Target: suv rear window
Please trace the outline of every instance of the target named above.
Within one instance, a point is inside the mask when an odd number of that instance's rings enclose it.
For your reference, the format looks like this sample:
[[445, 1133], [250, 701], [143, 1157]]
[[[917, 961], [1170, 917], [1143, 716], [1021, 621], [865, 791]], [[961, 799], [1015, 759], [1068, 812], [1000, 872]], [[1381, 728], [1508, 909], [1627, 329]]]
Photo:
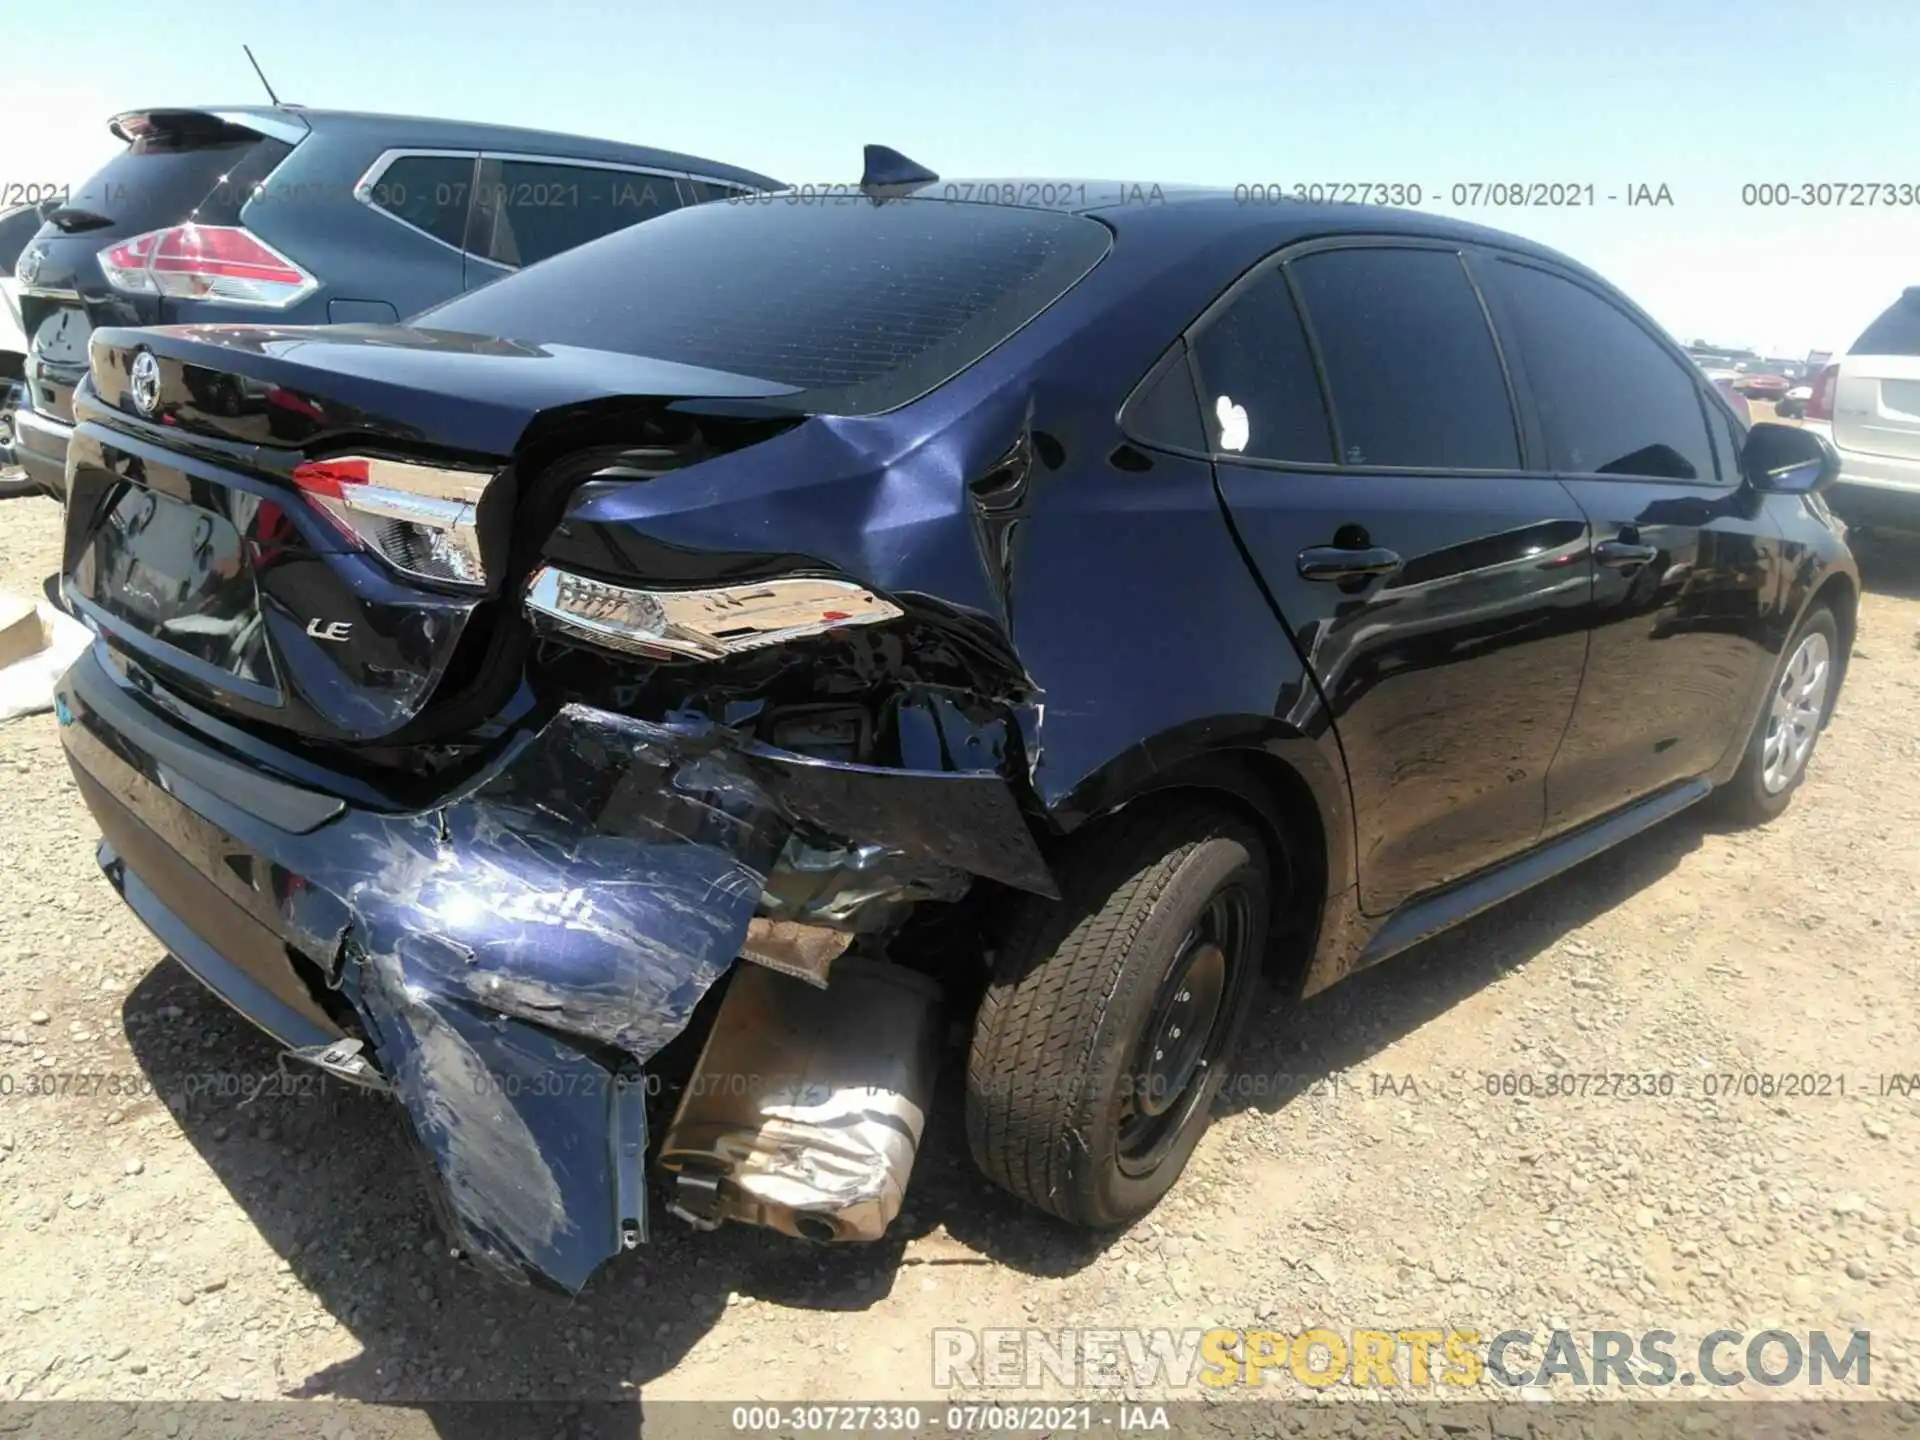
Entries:
[[141, 135], [68, 197], [65, 208], [100, 215], [112, 221], [112, 227], [97, 227], [86, 232], [104, 240], [193, 219], [204, 224], [235, 224], [253, 189], [292, 151], [290, 145], [205, 116], [172, 119]]
[[613, 351], [729, 371], [789, 385], [803, 392], [778, 402], [814, 413], [875, 414], [918, 398], [989, 353], [1070, 289], [1108, 252], [1112, 234], [1097, 221], [1061, 212], [926, 200], [798, 204], [776, 196], [690, 206], [559, 255], [414, 317], [416, 325]]
[[1920, 286], [1909, 289], [1870, 324], [1851, 348], [1850, 354], [1884, 356], [1920, 357]]

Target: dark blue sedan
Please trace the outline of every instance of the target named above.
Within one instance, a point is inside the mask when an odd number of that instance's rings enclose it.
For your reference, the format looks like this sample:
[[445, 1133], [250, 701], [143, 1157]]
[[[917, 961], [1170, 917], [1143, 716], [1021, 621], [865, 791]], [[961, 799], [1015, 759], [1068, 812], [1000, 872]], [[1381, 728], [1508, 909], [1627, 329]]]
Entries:
[[562, 254], [399, 325], [101, 329], [75, 403], [63, 595], [99, 639], [60, 687], [62, 734], [113, 884], [184, 965], [308, 1064], [398, 1097], [431, 1161], [453, 1247], [508, 1274], [577, 1289], [604, 1259], [646, 1237], [650, 1173], [669, 1211], [701, 1227], [746, 1220], [814, 1240], [877, 1239], [902, 1203], [951, 1012], [968, 1023], [966, 1134], [984, 1173], [1037, 1207], [1093, 1228], [1132, 1222], [1170, 1189], [1203, 1131], [1261, 974], [1296, 996], [1321, 989], [1711, 796], [1749, 823], [1787, 807], [1838, 694], [1854, 633], [1858, 575], [1819, 491], [1834, 478], [1833, 452], [1805, 431], [1745, 423], [1643, 312], [1573, 261], [1505, 234], [1402, 210], [1242, 202], [1222, 191], [943, 180], [880, 150], [862, 184], [692, 206]]

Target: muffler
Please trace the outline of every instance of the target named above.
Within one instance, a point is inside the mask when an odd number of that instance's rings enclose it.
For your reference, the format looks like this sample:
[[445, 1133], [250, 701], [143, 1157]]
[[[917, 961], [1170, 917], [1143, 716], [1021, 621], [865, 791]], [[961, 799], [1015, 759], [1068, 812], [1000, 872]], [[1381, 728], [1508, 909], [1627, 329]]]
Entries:
[[707, 1041], [660, 1150], [658, 1164], [673, 1176], [672, 1212], [703, 1230], [729, 1219], [764, 1226], [800, 1238], [824, 1241], [877, 1241], [899, 1212], [932, 1095], [939, 1057], [941, 988], [932, 979], [890, 963], [850, 955], [834, 961], [826, 988], [750, 963], [736, 966]]

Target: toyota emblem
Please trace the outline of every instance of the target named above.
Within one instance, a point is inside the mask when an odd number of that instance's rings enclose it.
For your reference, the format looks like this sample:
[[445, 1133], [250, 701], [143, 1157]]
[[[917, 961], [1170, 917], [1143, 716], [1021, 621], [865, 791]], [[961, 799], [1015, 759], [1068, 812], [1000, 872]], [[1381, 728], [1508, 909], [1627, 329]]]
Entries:
[[157, 359], [150, 351], [142, 350], [135, 357], [130, 368], [130, 392], [135, 405], [142, 415], [152, 416], [159, 407], [161, 384], [160, 368]]

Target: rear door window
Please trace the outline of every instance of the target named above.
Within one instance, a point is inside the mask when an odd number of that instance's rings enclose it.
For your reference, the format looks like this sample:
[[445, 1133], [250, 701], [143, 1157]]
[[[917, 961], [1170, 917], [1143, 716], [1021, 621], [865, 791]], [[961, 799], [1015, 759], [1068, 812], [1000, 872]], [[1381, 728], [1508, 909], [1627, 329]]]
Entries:
[[1920, 288], [1912, 288], [1871, 323], [1852, 346], [1849, 353], [1854, 355], [1920, 357]]
[[979, 360], [1062, 296], [1107, 254], [1112, 233], [1093, 218], [1057, 211], [906, 198], [876, 206], [861, 196], [815, 205], [703, 203], [623, 230], [417, 315], [414, 325], [625, 353], [732, 372], [795, 387], [782, 403], [805, 413], [874, 414], [910, 402]]
[[463, 244], [474, 187], [477, 153], [402, 155], [392, 160], [368, 188], [364, 197], [376, 208], [456, 249]]
[[1271, 264], [1243, 283], [1194, 341], [1193, 354], [1204, 398], [1203, 413], [1215, 451], [1244, 458], [1325, 465], [1334, 461], [1331, 434], [1313, 358], [1283, 271]]
[[483, 167], [479, 191], [482, 239], [474, 252], [496, 263], [516, 268], [531, 265], [610, 233], [678, 209], [682, 201], [674, 177], [660, 174], [548, 162], [488, 158]]
[[1625, 312], [1583, 285], [1525, 264], [1498, 259], [1485, 268], [1512, 325], [1547, 441], [1550, 466], [1559, 473], [1630, 476], [1712, 483], [1717, 475], [1695, 371]]
[[1442, 469], [1509, 470], [1520, 467], [1521, 453], [1507, 382], [1483, 306], [1458, 254], [1443, 250], [1369, 246], [1312, 253], [1289, 262], [1324, 367], [1344, 463], [1349, 465]]

